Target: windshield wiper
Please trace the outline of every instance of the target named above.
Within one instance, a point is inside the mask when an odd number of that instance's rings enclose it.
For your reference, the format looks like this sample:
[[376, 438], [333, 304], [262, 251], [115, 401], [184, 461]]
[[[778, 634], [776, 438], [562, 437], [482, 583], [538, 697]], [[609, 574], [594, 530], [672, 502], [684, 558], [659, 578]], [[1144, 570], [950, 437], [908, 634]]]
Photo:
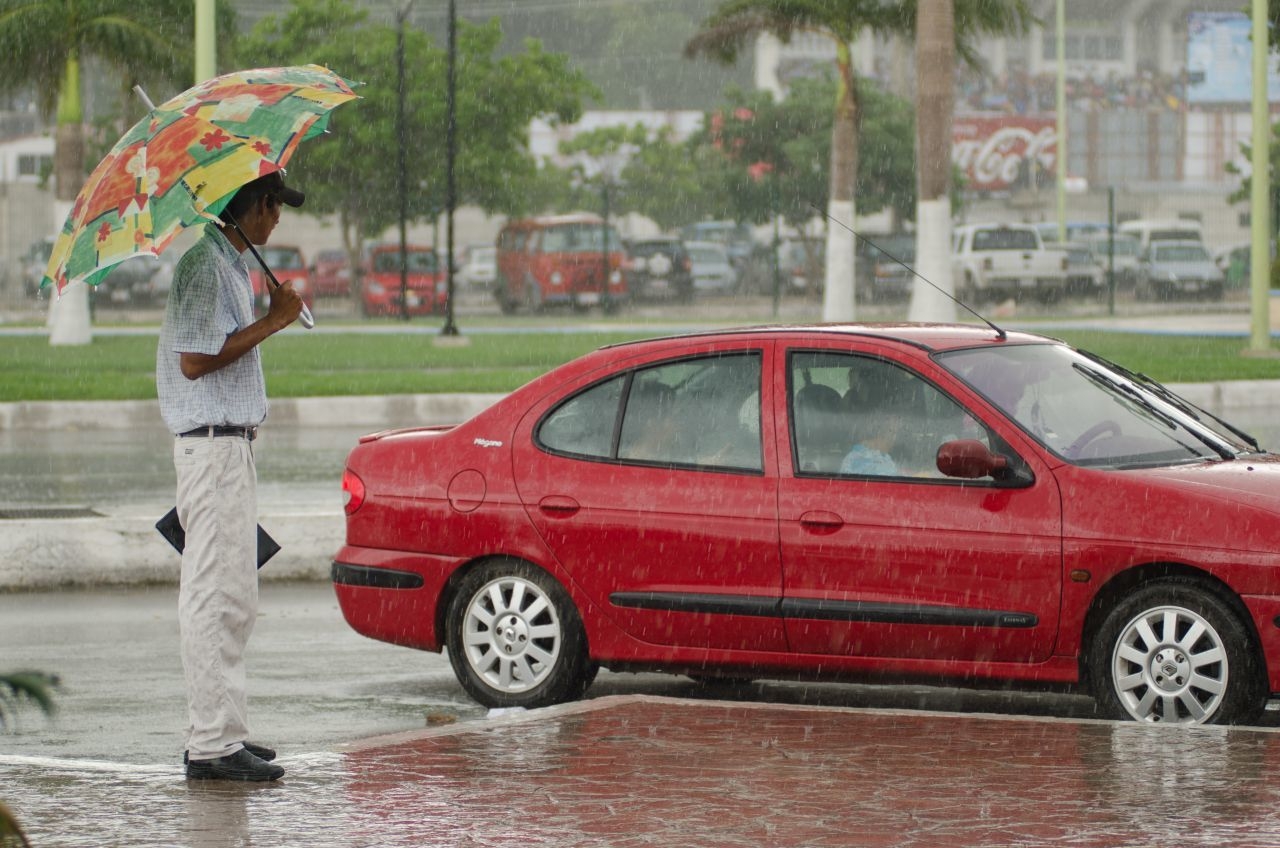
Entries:
[[1076, 350], [1083, 356], [1101, 365], [1119, 373], [1141, 385], [1194, 419], [1200, 422], [1202, 414], [1218, 424], [1241, 440], [1256, 452], [1263, 451], [1255, 437], [1209, 411], [1197, 406], [1169, 389], [1159, 382], [1143, 373], [1133, 371], [1090, 352], [1082, 350]]
[[1208, 438], [1194, 429], [1184, 427], [1174, 418], [1158, 407], [1147, 397], [1133, 386], [1116, 380], [1105, 374], [1075, 363], [1072, 367], [1091, 381], [1120, 395], [1146, 412], [1172, 430], [1184, 429], [1224, 459], [1234, 459], [1235, 453], [1216, 440]]

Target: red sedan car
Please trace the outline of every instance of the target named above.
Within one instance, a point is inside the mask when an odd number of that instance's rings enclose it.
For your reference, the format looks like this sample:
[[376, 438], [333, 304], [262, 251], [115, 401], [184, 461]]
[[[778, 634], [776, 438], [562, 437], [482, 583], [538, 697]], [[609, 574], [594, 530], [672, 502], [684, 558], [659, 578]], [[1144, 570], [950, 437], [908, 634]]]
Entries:
[[486, 706], [543, 705], [581, 696], [599, 668], [660, 670], [700, 677], [833, 677], [1080, 684], [1110, 716], [1168, 723], [1248, 722], [1280, 685], [1280, 457], [1146, 378], [1049, 338], [964, 325], [836, 325], [742, 329], [610, 346], [554, 369], [463, 424], [391, 431], [363, 437], [344, 471], [348, 534], [332, 568], [338, 599], [350, 626], [370, 637], [434, 652], [445, 648], [463, 688]]
[[[369, 254], [362, 284], [362, 311], [367, 316], [397, 316], [402, 315], [401, 294], [400, 252], [398, 243], [373, 246]], [[407, 314], [412, 315], [426, 315], [444, 311], [447, 299], [447, 281], [443, 266], [434, 250], [428, 247], [409, 245], [406, 251], [406, 262]]]

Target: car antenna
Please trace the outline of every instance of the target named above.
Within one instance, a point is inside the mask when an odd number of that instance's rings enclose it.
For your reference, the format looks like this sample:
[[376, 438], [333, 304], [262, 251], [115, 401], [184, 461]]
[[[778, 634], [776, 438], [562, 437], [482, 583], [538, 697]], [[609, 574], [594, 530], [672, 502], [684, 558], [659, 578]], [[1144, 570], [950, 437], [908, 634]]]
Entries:
[[820, 214], [894, 261], [915, 276], [946, 296], [990, 327], [996, 333], [999, 340], [1004, 341], [1007, 337], [1006, 331], [1001, 328], [959, 299], [919, 273], [909, 265], [897, 257], [877, 245], [868, 238], [853, 229], [811, 203], [811, 207]]

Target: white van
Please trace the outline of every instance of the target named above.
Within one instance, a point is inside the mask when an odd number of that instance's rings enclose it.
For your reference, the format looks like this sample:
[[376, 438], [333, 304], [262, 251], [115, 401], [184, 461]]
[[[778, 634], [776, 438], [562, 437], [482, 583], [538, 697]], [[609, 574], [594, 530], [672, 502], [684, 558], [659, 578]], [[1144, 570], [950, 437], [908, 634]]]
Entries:
[[1149, 219], [1135, 219], [1119, 224], [1119, 232], [1134, 236], [1139, 241], [1139, 252], [1144, 254], [1152, 241], [1197, 241], [1203, 243], [1203, 228], [1198, 221], [1183, 219], [1165, 220]]

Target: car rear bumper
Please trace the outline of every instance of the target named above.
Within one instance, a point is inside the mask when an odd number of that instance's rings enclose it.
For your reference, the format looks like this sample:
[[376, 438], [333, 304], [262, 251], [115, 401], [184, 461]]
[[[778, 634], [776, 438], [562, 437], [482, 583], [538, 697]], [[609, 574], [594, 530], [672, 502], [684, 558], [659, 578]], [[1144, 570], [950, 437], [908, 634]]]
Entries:
[[461, 562], [456, 558], [425, 554], [346, 546], [336, 556], [331, 571], [335, 594], [345, 619], [355, 631], [367, 637], [399, 645], [430, 651], [441, 651], [442, 635], [437, 629], [437, 611], [435, 599], [446, 602], [445, 583]]

